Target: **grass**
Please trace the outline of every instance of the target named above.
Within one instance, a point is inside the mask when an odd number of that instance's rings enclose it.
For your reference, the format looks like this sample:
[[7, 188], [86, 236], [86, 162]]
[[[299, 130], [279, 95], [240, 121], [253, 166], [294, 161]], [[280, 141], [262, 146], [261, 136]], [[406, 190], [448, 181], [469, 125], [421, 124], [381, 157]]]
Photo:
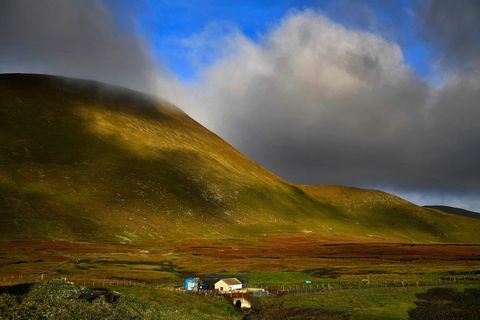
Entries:
[[240, 319], [241, 315], [222, 297], [204, 297], [187, 295], [182, 293], [177, 293], [165, 290], [146, 290], [141, 288], [125, 287], [115, 288], [120, 292], [139, 297], [144, 300], [150, 301], [160, 307], [160, 315], [162, 319], [178, 319], [193, 320], [197, 319], [201, 320], [216, 319]]
[[[336, 291], [326, 291], [321, 293], [309, 294], [301, 294], [287, 295], [279, 298], [273, 297], [266, 298], [263, 303], [269, 305], [281, 305], [286, 309], [316, 309], [332, 311], [337, 314], [348, 315], [351, 320], [393, 320], [408, 319], [408, 311], [414, 308], [417, 300], [416, 294], [427, 291], [433, 287], [410, 287], [412, 288], [359, 289]], [[461, 290], [465, 288], [473, 288], [476, 286], [467, 286], [459, 285], [457, 286], [449, 286], [449, 288], [455, 288]]]
[[305, 280], [313, 279], [311, 275], [305, 272], [301, 272], [297, 271], [294, 272], [290, 271], [285, 271], [283, 272], [252, 272], [244, 274], [248, 279], [250, 286], [260, 286], [273, 287], [281, 285], [299, 285], [303, 284]]

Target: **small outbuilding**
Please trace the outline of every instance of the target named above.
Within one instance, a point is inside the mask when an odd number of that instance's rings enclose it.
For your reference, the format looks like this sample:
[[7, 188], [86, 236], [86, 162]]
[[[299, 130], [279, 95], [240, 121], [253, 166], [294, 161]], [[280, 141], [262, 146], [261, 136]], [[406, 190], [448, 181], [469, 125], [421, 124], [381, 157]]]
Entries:
[[236, 278], [226, 278], [218, 281], [214, 284], [214, 288], [217, 290], [224, 292], [238, 290], [242, 289], [243, 286], [241, 281]]
[[191, 277], [184, 280], [184, 289], [185, 291], [189, 291], [198, 290], [199, 288], [199, 278]]

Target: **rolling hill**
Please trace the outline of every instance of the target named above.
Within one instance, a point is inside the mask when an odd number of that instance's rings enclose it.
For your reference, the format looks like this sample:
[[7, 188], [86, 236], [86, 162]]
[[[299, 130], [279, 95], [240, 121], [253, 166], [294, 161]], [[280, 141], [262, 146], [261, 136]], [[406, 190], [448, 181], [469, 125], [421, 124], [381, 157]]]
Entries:
[[417, 206], [393, 195], [378, 191], [335, 186], [306, 186], [293, 184], [280, 178], [249, 159], [171, 104], [137, 92], [91, 81], [69, 79], [51, 76], [24, 74], [2, 74], [0, 78], [0, 233], [1, 240], [39, 239], [90, 240], [120, 242], [149, 242], [196, 237], [220, 238], [270, 234], [317, 234], [326, 238], [354, 241], [479, 242], [480, 220], [447, 214], [434, 210]]
[[423, 207], [427, 208], [434, 209], [447, 213], [464, 216], [467, 217], [480, 219], [480, 213], [472, 211], [467, 210], [460, 208], [448, 206], [438, 205], [428, 205]]

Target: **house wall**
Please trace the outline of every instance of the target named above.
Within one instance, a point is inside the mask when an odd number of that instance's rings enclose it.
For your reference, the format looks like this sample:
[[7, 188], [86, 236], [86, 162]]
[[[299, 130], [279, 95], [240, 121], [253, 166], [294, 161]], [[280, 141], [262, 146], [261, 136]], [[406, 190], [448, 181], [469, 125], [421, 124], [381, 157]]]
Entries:
[[242, 289], [242, 284], [238, 284], [236, 285], [232, 285], [230, 286], [230, 290], [237, 290]]
[[242, 288], [242, 284], [230, 285], [230, 286], [222, 280], [221, 280], [215, 284], [215, 289], [217, 290], [224, 291], [228, 291], [237, 290]]
[[222, 280], [221, 280], [217, 282], [214, 286], [216, 290], [225, 291], [229, 291], [229, 288], [227, 284]]

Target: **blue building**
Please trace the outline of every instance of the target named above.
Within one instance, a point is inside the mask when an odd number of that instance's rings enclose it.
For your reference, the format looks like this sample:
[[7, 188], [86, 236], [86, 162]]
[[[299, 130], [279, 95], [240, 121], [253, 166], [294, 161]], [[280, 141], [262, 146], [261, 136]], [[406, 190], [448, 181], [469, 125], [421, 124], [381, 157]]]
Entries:
[[184, 290], [187, 291], [198, 290], [199, 288], [199, 278], [191, 277], [184, 280]]
[[213, 290], [213, 286], [208, 284], [202, 284], [199, 286], [200, 290]]

